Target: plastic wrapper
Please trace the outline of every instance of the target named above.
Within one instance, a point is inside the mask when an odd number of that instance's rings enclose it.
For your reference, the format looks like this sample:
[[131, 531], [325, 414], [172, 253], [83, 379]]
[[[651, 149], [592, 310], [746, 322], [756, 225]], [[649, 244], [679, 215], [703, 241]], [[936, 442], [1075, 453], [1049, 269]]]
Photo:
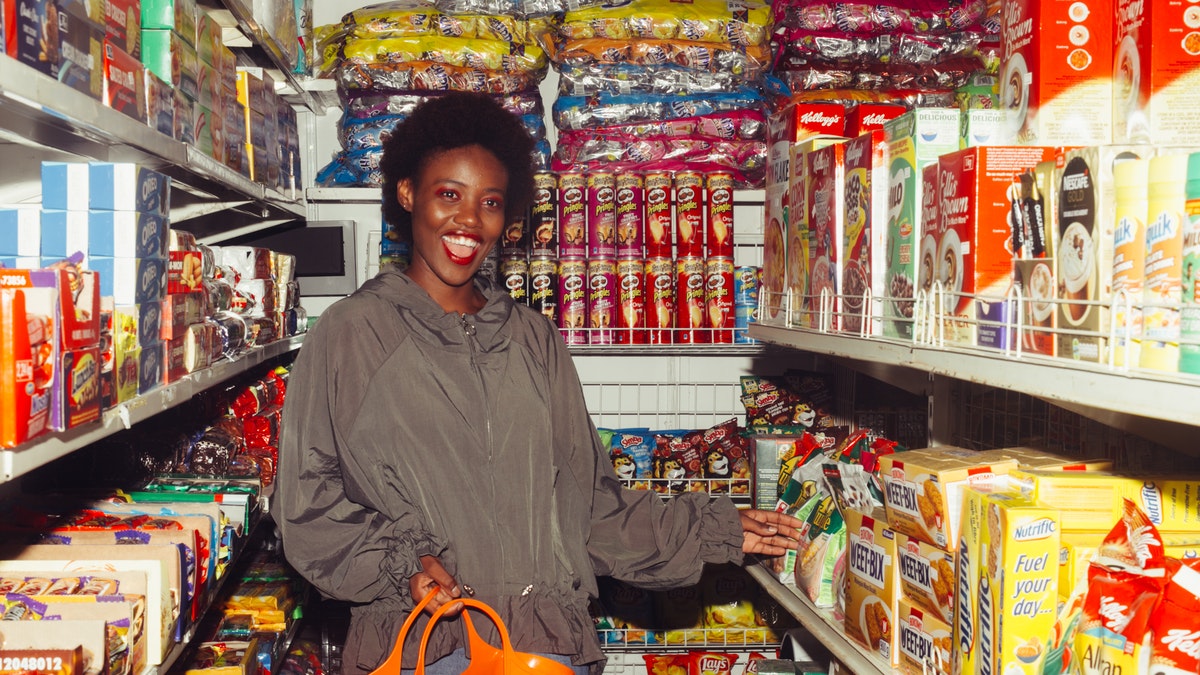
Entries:
[[612, 64], [564, 65], [559, 68], [559, 94], [566, 96], [585, 96], [599, 93], [626, 94], [637, 92], [660, 94], [684, 95], [730, 91], [744, 84], [744, 78], [729, 72], [699, 71], [672, 64], [644, 65], [620, 63]]
[[998, 58], [999, 40], [987, 40], [983, 32], [963, 31], [954, 33], [913, 35], [904, 33], [862, 37], [839, 32], [814, 32], [789, 29], [782, 32], [781, 39], [786, 54], [813, 61], [833, 61], [927, 64], [934, 64], [949, 58], [964, 57], [978, 59], [983, 67], [992, 58], [991, 51]]
[[273, 317], [251, 317], [246, 320], [247, 332], [247, 344], [254, 346], [260, 346], [268, 344], [279, 339], [278, 328]]
[[387, 91], [409, 92], [416, 91], [464, 91], [495, 94], [511, 94], [536, 88], [545, 75], [545, 70], [505, 73], [451, 65], [430, 61], [419, 61], [365, 64], [342, 61], [334, 68], [333, 75], [340, 95], [344, 98], [356, 91], [369, 90], [375, 93]]
[[217, 313], [210, 319], [218, 325], [217, 342], [221, 347], [223, 355], [227, 357], [232, 357], [238, 354], [246, 347], [248, 328], [245, 320], [236, 314], [227, 311]]
[[267, 447], [247, 448], [245, 454], [258, 458], [261, 470], [259, 477], [264, 487], [271, 485], [277, 472], [278, 460], [278, 449], [274, 446]]
[[583, 135], [598, 136], [617, 135], [636, 136], [642, 138], [698, 138], [713, 141], [728, 140], [766, 140], [766, 123], [764, 114], [757, 110], [736, 110], [695, 117], [593, 127], [580, 131], [565, 131], [560, 134], [560, 139]]
[[202, 285], [208, 300], [208, 305], [211, 312], [217, 312], [228, 311], [232, 305], [233, 297], [233, 288], [232, 284], [228, 279], [222, 278], [206, 278], [202, 280]]
[[453, 14], [475, 14], [513, 16], [529, 18], [553, 15], [562, 11], [563, 7], [559, 0], [435, 0], [435, 5], [438, 10]]
[[790, 94], [788, 100], [797, 102], [806, 101], [827, 101], [839, 103], [848, 106], [863, 102], [881, 102], [902, 104], [911, 108], [920, 107], [955, 107], [955, 93], [952, 89], [923, 91], [915, 89], [891, 88], [881, 90], [849, 89], [836, 88], [807, 91], [801, 90]]
[[[351, 152], [371, 148], [382, 148], [387, 136], [397, 124], [407, 118], [407, 115], [383, 115], [378, 117], [358, 118], [343, 116], [338, 125], [339, 139], [344, 150]], [[541, 139], [546, 137], [544, 117], [534, 114], [520, 115], [520, 121], [532, 138]]]
[[566, 66], [574, 65], [630, 63], [641, 65], [673, 64], [694, 70], [710, 72], [728, 72], [749, 79], [756, 79], [768, 68], [772, 60], [770, 44], [740, 47], [717, 43], [702, 43], [684, 40], [614, 40], [602, 38], [590, 38], [567, 42], [556, 48], [550, 57], [556, 64]]
[[648, 138], [630, 134], [596, 134], [584, 132], [566, 132], [560, 135], [554, 165], [560, 167], [586, 165], [596, 163], [617, 163], [623, 165], [645, 165], [655, 162], [699, 162], [724, 166], [750, 175], [765, 170], [766, 145], [764, 141], [715, 140], [699, 137], [656, 137]]
[[535, 44], [554, 28], [550, 16], [527, 19], [511, 16], [464, 13], [456, 14], [439, 11], [423, 0], [401, 0], [371, 5], [353, 10], [342, 17], [341, 29], [348, 39], [371, 36], [433, 35], [451, 37], [490, 39], [522, 44]]
[[[357, 91], [342, 99], [344, 119], [365, 119], [391, 115], [406, 117], [420, 104], [441, 94], [436, 92], [414, 93], [378, 93], [367, 91]], [[496, 97], [497, 101], [507, 110], [518, 115], [534, 115], [544, 118], [544, 109], [540, 93], [535, 90]]]
[[650, 592], [610, 577], [600, 577], [598, 581], [600, 602], [603, 608], [603, 620], [615, 630], [601, 634], [601, 641], [608, 644], [652, 644], [658, 640], [653, 629], [656, 625], [653, 596]]
[[379, 166], [382, 155], [382, 148], [368, 148], [361, 150], [337, 153], [331, 162], [319, 170], [315, 178], [317, 184], [324, 187], [343, 186], [366, 186], [375, 187], [383, 185], [383, 176]]
[[943, 0], [885, 0], [881, 2], [812, 2], [808, 0], [781, 0], [773, 4], [776, 23], [787, 27], [815, 31], [839, 31], [852, 34], [917, 33], [941, 33], [962, 30], [982, 25], [988, 14], [988, 0], [966, 0], [962, 3]]
[[206, 430], [202, 436], [194, 442], [189, 451], [186, 465], [189, 472], [207, 476], [224, 475], [228, 470], [231, 462], [242, 446], [241, 439], [224, 426], [213, 426]]
[[263, 448], [278, 445], [279, 419], [278, 413], [272, 414], [268, 411], [262, 411], [262, 413], [242, 418], [243, 432], [247, 448]]
[[505, 41], [434, 36], [405, 36], [401, 37], [365, 39], [350, 41], [343, 46], [342, 56], [345, 61], [358, 64], [366, 64], [426, 61], [466, 68], [504, 73], [531, 73], [545, 70], [548, 64], [545, 52], [539, 47], [532, 45], [514, 45]]
[[609, 125], [668, 120], [709, 115], [720, 112], [761, 108], [763, 101], [761, 94], [751, 88], [743, 88], [737, 91], [715, 94], [687, 96], [671, 96], [647, 94], [613, 95], [602, 94], [589, 97], [561, 96], [554, 102], [552, 115], [555, 126], [561, 130], [580, 130]]
[[686, 4], [665, 0], [634, 0], [626, 4], [588, 7], [566, 12], [558, 34], [566, 40], [597, 38], [624, 40], [635, 38], [675, 39], [746, 46], [763, 44], [769, 40], [773, 21], [771, 5], [753, 0], [730, 2], [723, 0], [695, 0]]
[[922, 66], [914, 64], [878, 64], [814, 65], [790, 58], [785, 54], [774, 74], [793, 91], [827, 89], [901, 89], [952, 90], [966, 82], [974, 74], [981, 69], [976, 59], [957, 58], [939, 63], [934, 66]]

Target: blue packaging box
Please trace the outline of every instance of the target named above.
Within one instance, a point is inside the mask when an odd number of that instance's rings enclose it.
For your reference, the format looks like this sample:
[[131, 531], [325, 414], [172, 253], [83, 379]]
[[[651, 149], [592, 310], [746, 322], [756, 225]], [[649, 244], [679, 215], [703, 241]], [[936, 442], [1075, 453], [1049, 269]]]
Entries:
[[116, 211], [104, 211], [94, 210], [89, 212], [88, 239], [88, 254], [94, 256], [117, 257], [165, 257], [169, 226], [166, 217], [150, 213], [124, 210]]
[[92, 257], [88, 262], [88, 268], [97, 271], [100, 276], [100, 296], [105, 297], [112, 297], [115, 305], [130, 305], [161, 301], [165, 294], [166, 284], [166, 260], [162, 258], [134, 258]]
[[116, 163], [92, 162], [87, 165], [89, 180], [88, 189], [90, 210], [133, 211], [155, 214], [165, 217], [169, 216], [170, 200], [170, 178], [160, 173], [133, 163]]
[[88, 210], [89, 192], [89, 171], [87, 163], [77, 162], [43, 162], [41, 166], [42, 198], [42, 209], [84, 211]]
[[32, 207], [0, 209], [0, 256], [40, 256], [41, 218], [40, 209]]
[[42, 210], [40, 221], [41, 226], [40, 255], [47, 259], [62, 259], [77, 253], [83, 253], [85, 265], [88, 255], [88, 213], [84, 211]]

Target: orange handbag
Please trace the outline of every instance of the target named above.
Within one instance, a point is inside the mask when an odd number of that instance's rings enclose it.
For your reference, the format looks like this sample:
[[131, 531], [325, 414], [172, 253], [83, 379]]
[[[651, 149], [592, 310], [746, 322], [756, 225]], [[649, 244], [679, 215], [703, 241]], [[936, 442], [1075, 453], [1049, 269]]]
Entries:
[[[539, 655], [514, 651], [506, 627], [497, 613], [485, 603], [473, 599], [463, 598], [442, 606], [432, 616], [425, 629], [420, 642], [416, 674], [423, 675], [425, 668], [425, 653], [428, 641], [435, 625], [457, 602], [463, 605], [461, 615], [467, 635], [470, 663], [462, 675], [573, 675], [573, 670], [566, 665]], [[401, 669], [403, 644], [412, 625], [437, 592], [433, 589], [414, 608], [403, 624], [392, 651], [384, 662], [369, 675], [398, 675]], [[486, 615], [497, 627], [501, 640], [501, 647], [496, 647], [480, 637], [474, 628], [468, 610], [476, 610]]]

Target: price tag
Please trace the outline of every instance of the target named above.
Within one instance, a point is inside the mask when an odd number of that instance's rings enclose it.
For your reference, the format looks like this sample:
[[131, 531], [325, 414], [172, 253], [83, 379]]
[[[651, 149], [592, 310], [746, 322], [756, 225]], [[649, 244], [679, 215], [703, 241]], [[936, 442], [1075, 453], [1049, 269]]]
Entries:
[[82, 664], [82, 646], [72, 649], [23, 650], [13, 649], [0, 649], [0, 675], [81, 675], [83, 671]]

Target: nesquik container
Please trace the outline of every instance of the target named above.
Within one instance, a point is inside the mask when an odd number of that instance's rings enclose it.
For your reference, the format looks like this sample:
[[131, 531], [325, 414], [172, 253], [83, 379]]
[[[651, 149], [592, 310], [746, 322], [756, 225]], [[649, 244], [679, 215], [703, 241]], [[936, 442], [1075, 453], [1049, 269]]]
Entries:
[[605, 171], [594, 171], [587, 174], [586, 202], [587, 240], [587, 256], [593, 259], [612, 259], [616, 257], [616, 217], [615, 206], [616, 178], [614, 173]]
[[609, 259], [590, 259], [587, 264], [588, 285], [587, 296], [588, 328], [588, 343], [593, 344], [613, 344], [617, 310], [618, 294], [616, 261]]
[[559, 283], [557, 259], [552, 257], [538, 257], [530, 259], [528, 272], [529, 276], [529, 291], [530, 306], [548, 318], [554, 325], [558, 325], [559, 317]]
[[587, 253], [587, 227], [586, 176], [581, 172], [560, 173], [558, 180], [558, 248], [557, 255], [561, 258], [585, 258]]
[[517, 304], [530, 305], [530, 296], [529, 289], [530, 285], [529, 264], [523, 254], [519, 256], [502, 256], [500, 264], [500, 281], [507, 290], [510, 296]]
[[616, 262], [616, 276], [618, 291], [615, 339], [616, 344], [645, 344], [647, 340], [646, 329], [646, 305], [645, 262], [639, 258], [622, 258]]
[[733, 211], [734, 181], [733, 174], [726, 172], [707, 173], [706, 180], [707, 190], [705, 199], [706, 227], [706, 249], [708, 258], [733, 257], [733, 239], [734, 215]]
[[672, 177], [669, 172], [651, 172], [645, 174], [645, 221], [644, 242], [647, 258], [673, 258], [673, 218]]
[[710, 342], [718, 344], [729, 344], [733, 342], [733, 330], [735, 326], [734, 301], [734, 266], [732, 257], [721, 257], [719, 258], [708, 258], [705, 263], [705, 316], [707, 327], [711, 329]]
[[704, 225], [703, 174], [692, 171], [679, 171], [674, 174], [675, 200], [675, 227], [676, 255], [680, 258], [704, 256], [703, 241]]
[[646, 317], [647, 340], [651, 344], [672, 344], [674, 340], [673, 332], [675, 311], [675, 271], [673, 258], [668, 257], [647, 258], [645, 265]]
[[559, 305], [558, 326], [565, 343], [569, 345], [581, 345], [588, 344], [587, 321], [587, 267], [584, 259], [561, 259], [558, 265], [558, 285]]
[[616, 178], [616, 250], [618, 258], [641, 258], [643, 254], [645, 223], [645, 183], [642, 175], [635, 173], [621, 173]]
[[701, 344], [709, 342], [709, 333], [705, 316], [705, 260], [701, 257], [692, 256], [677, 258], [676, 263], [675, 343], [684, 344]]
[[529, 221], [525, 227], [532, 256], [558, 256], [558, 219], [559, 215], [558, 202], [558, 177], [552, 172], [535, 172], [534, 177], [534, 199], [531, 207]]

